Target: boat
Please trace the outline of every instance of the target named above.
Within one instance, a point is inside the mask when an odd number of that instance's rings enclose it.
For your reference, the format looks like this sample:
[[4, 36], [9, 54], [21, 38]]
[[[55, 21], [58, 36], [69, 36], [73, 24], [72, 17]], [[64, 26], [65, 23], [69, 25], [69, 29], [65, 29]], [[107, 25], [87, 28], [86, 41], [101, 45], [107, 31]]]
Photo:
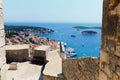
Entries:
[[71, 35], [71, 37], [76, 37], [76, 35]]
[[74, 50], [73, 48], [67, 48], [65, 52], [67, 58], [68, 58], [72, 57], [77, 56], [77, 55]]
[[75, 53], [66, 53], [66, 57], [68, 58], [73, 57], [78, 55]]

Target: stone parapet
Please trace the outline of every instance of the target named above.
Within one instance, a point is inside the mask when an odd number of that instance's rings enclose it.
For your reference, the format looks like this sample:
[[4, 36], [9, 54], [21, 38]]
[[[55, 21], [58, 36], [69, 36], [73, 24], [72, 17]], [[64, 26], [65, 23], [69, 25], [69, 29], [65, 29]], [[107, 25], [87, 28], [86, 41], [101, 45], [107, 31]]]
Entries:
[[0, 37], [4, 37], [5, 36], [4, 29], [1, 29], [0, 32]]
[[51, 50], [50, 47], [51, 46], [47, 46], [44, 45], [40, 46], [34, 48], [34, 52], [33, 56], [32, 63], [38, 64], [42, 64], [46, 63], [46, 56], [47, 56], [49, 51]]
[[60, 57], [58, 52], [57, 51], [57, 50], [53, 51], [48, 52], [48, 56], [47, 54], [46, 58], [48, 62], [47, 62], [43, 71], [43, 80], [64, 80], [64, 78], [62, 74], [62, 59]]
[[58, 77], [51, 76], [47, 75], [43, 75], [43, 80], [66, 80], [66, 79]]
[[5, 46], [6, 52], [7, 63], [8, 62], [23, 62], [29, 60], [29, 53], [30, 55], [29, 49], [29, 45], [23, 44], [25, 45], [7, 45]]
[[64, 76], [66, 80], [98, 80], [99, 74], [99, 64], [98, 66], [99, 62], [99, 59], [95, 58], [82, 58], [80, 59], [66, 59], [62, 61], [62, 71]]

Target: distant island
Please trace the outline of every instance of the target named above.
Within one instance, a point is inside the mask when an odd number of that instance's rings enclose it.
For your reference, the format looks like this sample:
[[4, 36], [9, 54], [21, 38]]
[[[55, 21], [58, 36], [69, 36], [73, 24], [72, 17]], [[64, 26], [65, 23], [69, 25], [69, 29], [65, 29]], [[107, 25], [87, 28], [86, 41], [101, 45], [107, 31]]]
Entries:
[[92, 31], [88, 30], [90, 31], [83, 31], [80, 33], [85, 34], [97, 34], [97, 32], [96, 31]]
[[4, 25], [5, 27], [5, 32], [24, 32], [29, 34], [30, 33], [40, 33], [38, 34], [42, 33], [45, 34], [49, 33], [53, 33], [54, 31], [54, 30], [46, 28], [33, 26], [23, 26], [9, 25]]
[[76, 27], [72, 27], [78, 30], [81, 29], [101, 29], [103, 27], [92, 27], [80, 26], [74, 26]]

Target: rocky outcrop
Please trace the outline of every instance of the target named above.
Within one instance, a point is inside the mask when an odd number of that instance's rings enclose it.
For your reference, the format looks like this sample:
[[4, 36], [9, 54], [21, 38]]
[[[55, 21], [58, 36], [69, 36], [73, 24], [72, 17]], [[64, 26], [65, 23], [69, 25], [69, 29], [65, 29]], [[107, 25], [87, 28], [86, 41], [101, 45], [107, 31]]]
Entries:
[[100, 61], [100, 65], [99, 80], [120, 80], [120, 0], [103, 0], [104, 2], [103, 13], [103, 17], [102, 32], [102, 44], [101, 48]]
[[98, 75], [99, 70], [99, 66], [98, 63], [99, 65], [99, 60], [96, 58], [82, 58], [80, 59], [67, 59], [63, 60], [62, 64], [63, 62], [62, 71], [64, 76], [66, 80], [98, 80], [99, 73]]

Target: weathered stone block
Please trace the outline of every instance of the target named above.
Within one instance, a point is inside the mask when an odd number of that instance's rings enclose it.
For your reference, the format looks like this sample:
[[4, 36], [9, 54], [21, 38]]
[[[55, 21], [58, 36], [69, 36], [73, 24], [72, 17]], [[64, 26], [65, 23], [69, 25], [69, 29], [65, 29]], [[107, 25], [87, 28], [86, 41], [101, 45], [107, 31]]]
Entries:
[[2, 6], [2, 2], [4, 1], [0, 0], [0, 8], [4, 8]]
[[120, 57], [120, 46], [117, 46], [116, 49], [115, 55], [119, 57]]
[[6, 58], [5, 57], [3, 58], [4, 57], [0, 58], [0, 70], [6, 62]]
[[119, 18], [120, 18], [120, 3], [119, 3], [116, 8], [116, 11]]
[[[104, 63], [109, 64], [109, 53], [105, 53], [104, 51], [101, 51], [100, 60], [102, 62], [106, 62]], [[101, 64], [101, 63], [100, 62], [100, 64]]]
[[2, 51], [2, 53], [0, 51], [0, 68], [2, 68], [3, 64], [7, 63], [6, 62], [5, 53], [3, 53], [5, 51]]
[[6, 56], [7, 62], [23, 62], [28, 60], [28, 58], [29, 54], [28, 49], [23, 49], [21, 50], [6, 50]]
[[9, 70], [17, 70], [17, 63], [16, 62], [12, 62], [9, 66]]
[[4, 29], [0, 30], [0, 37], [4, 36], [4, 30], [2, 30]]
[[5, 56], [1, 58], [0, 61], [2, 61], [4, 64], [6, 61], [6, 60]]
[[64, 75], [67, 80], [98, 80], [98, 75], [99, 77], [98, 73], [99, 69], [98, 65], [99, 63], [98, 59], [90, 58], [84, 58], [80, 59], [69, 59], [63, 60], [62, 64], [63, 62], [62, 68], [63, 70], [62, 71]]
[[[116, 41], [112, 39], [108, 39], [106, 43], [106, 48], [105, 52], [111, 54], [109, 53], [113, 54], [115, 52], [116, 48]], [[110, 37], [108, 38], [112, 38], [114, 37]], [[114, 33], [114, 32], [113, 31], [113, 33]]]
[[107, 76], [110, 77], [112, 76], [111, 72], [110, 65], [106, 64], [104, 68], [105, 69], [101, 69], [105, 72], [106, 72]]
[[99, 80], [108, 80], [107, 77], [107, 76], [103, 71], [99, 71]]
[[0, 11], [0, 15], [3, 15], [3, 12], [1, 8]]
[[2, 15], [0, 15], [0, 29], [3, 29], [4, 27], [4, 21], [3, 23], [4, 20]]
[[113, 54], [109, 56], [110, 61], [109, 59], [110, 63], [114, 63], [116, 66], [118, 63], [118, 59], [120, 58], [115, 55]]
[[119, 67], [120, 65], [120, 59], [119, 57], [117, 64]]
[[43, 80], [66, 80], [66, 79], [58, 77], [55, 77], [47, 75], [43, 75]]
[[117, 67], [116, 70], [117, 75], [120, 76], [120, 67]]
[[34, 57], [46, 57], [46, 51], [36, 50], [34, 50], [35, 54], [34, 53]]
[[48, 52], [50, 51], [50, 47], [49, 46], [41, 45], [43, 46], [39, 46], [34, 49], [34, 57], [46, 57]]
[[0, 47], [0, 58], [3, 57], [5, 57], [5, 48], [4, 47]]
[[5, 45], [5, 41], [4, 37], [0, 37], [0, 47]]
[[6, 80], [6, 75], [8, 70], [8, 66], [6, 64], [2, 66], [4, 67], [1, 68], [1, 80]]
[[120, 80], [119, 77], [116, 72], [111, 72], [112, 74], [112, 76], [111, 76], [113, 80]]
[[29, 52], [29, 45], [23, 44], [25, 45], [7, 45], [5, 46], [6, 52], [6, 56], [7, 62], [22, 62], [27, 61], [30, 53]]

